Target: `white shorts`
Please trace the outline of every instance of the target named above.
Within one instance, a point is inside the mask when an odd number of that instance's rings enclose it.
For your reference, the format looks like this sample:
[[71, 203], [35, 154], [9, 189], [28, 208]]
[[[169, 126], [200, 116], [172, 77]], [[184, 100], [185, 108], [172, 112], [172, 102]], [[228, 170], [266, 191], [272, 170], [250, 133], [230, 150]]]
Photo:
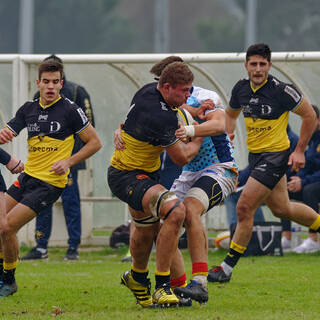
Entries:
[[225, 199], [229, 194], [233, 192], [236, 186], [237, 180], [237, 174], [235, 170], [234, 162], [228, 162], [224, 163], [216, 164], [197, 172], [183, 171], [179, 177], [175, 180], [170, 190], [174, 192], [178, 197], [181, 202], [184, 198], [191, 197], [195, 197], [202, 202], [205, 208], [206, 212], [210, 206], [211, 207], [216, 204], [210, 205], [210, 200], [207, 194], [205, 189], [201, 190], [201, 186], [198, 185], [196, 189], [192, 186], [202, 177], [208, 176], [214, 179], [219, 185], [221, 189], [222, 193], [221, 201]]

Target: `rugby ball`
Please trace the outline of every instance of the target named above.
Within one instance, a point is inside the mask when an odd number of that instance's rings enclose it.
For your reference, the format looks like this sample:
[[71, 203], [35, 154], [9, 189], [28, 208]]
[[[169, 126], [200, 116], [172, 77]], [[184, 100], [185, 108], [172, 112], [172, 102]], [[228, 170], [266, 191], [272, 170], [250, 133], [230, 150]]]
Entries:
[[230, 231], [223, 231], [225, 232], [221, 232], [215, 237], [214, 241], [215, 247], [219, 248], [220, 249], [227, 249], [229, 248], [230, 240]]
[[[178, 122], [179, 122], [184, 126], [192, 125], [194, 122], [194, 120], [192, 116], [187, 110], [180, 107], [179, 109], [178, 107], [177, 114]], [[191, 141], [191, 137], [187, 137], [187, 141], [185, 142], [189, 142]]]
[[177, 111], [177, 115], [178, 121], [182, 123], [185, 126], [192, 125], [194, 122], [194, 120], [192, 116], [187, 110], [180, 107]]

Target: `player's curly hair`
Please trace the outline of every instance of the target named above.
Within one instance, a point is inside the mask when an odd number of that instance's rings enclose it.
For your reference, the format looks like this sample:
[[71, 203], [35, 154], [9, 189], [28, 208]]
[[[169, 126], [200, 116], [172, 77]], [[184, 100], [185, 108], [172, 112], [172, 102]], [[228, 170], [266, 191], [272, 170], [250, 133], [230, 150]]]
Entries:
[[177, 86], [178, 85], [183, 85], [191, 83], [194, 79], [194, 75], [193, 74], [186, 64], [182, 62], [173, 62], [166, 66], [162, 72], [159, 81], [159, 87], [163, 87], [164, 83], [169, 83], [173, 88]]
[[165, 58], [156, 63], [150, 70], [150, 73], [154, 74], [155, 76], [159, 77], [166, 66], [174, 62], [183, 62], [183, 60], [181, 57], [172, 55]]
[[267, 59], [270, 63], [271, 59], [271, 51], [268, 45], [263, 43], [252, 44], [247, 50], [246, 55], [246, 61], [248, 61], [251, 56], [257, 55], [262, 56], [262, 57]]

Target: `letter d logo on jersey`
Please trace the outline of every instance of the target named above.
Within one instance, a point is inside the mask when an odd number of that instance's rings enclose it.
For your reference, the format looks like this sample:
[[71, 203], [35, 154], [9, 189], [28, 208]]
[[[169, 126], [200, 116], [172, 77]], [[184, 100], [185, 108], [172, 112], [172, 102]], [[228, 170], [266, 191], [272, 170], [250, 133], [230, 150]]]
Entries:
[[88, 119], [85, 114], [83, 110], [81, 108], [77, 108], [77, 110], [83, 122], [84, 125], [88, 120]]

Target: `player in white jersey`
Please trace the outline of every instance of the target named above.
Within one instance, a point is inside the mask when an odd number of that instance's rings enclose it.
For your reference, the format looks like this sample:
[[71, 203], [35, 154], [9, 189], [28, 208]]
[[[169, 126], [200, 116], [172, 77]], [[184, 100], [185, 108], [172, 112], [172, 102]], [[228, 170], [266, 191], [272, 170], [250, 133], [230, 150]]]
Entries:
[[[207, 99], [211, 99], [214, 104], [214, 109], [205, 111], [205, 120], [196, 119], [199, 123], [199, 125], [182, 126], [177, 132], [177, 137], [183, 140], [188, 137], [199, 136], [204, 137], [200, 150], [196, 156], [187, 164], [183, 168], [182, 174], [174, 182], [171, 189], [185, 205], [186, 209], [186, 216], [184, 224], [187, 232], [188, 244], [189, 251], [192, 263], [192, 281], [185, 287], [179, 287], [175, 288], [175, 293], [180, 296], [189, 297], [201, 303], [208, 300], [207, 280], [208, 270], [208, 244], [206, 232], [201, 220], [201, 216], [213, 207], [217, 205], [234, 190], [237, 180], [238, 169], [234, 161], [233, 150], [229, 139], [225, 131], [225, 113], [221, 98], [215, 92], [197, 87], [193, 87], [193, 91], [187, 101], [186, 109], [188, 110], [188, 106], [199, 108]], [[181, 269], [184, 266], [178, 263], [173, 266], [176, 270], [176, 274], [181, 274]]]

